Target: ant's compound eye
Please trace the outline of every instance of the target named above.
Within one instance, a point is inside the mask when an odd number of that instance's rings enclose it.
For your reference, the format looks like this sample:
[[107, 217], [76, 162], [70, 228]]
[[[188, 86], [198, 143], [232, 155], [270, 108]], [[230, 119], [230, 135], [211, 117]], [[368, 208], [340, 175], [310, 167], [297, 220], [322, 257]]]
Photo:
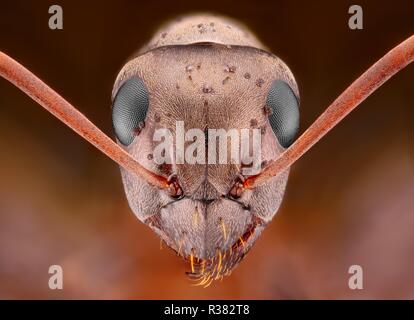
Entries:
[[114, 99], [112, 110], [112, 117], [113, 125], [117, 139], [124, 145], [126, 146], [132, 143], [136, 134], [142, 129], [148, 108], [149, 103], [148, 96], [148, 92], [142, 80], [136, 77], [133, 77], [123, 83], [119, 89]]
[[295, 94], [289, 85], [285, 82], [281, 80], [274, 80], [268, 94], [266, 105], [269, 109], [269, 122], [280, 144], [285, 148], [289, 147], [293, 143], [299, 128], [299, 104]]

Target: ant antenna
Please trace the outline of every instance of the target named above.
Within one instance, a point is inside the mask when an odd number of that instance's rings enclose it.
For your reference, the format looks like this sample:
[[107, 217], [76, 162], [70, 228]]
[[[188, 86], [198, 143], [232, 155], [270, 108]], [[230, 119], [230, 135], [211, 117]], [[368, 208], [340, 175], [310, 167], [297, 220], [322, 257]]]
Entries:
[[262, 184], [269, 179], [284, 171], [300, 158], [306, 152], [312, 147], [326, 134], [333, 128], [364, 100], [395, 74], [404, 68], [414, 60], [414, 35], [413, 35], [395, 47], [373, 65], [347, 88], [319, 117], [293, 144], [280, 155], [280, 157], [273, 161], [257, 175], [248, 177], [244, 183], [244, 187], [249, 188], [253, 188]]
[[0, 51], [0, 75], [12, 83], [39, 104], [68, 126], [78, 134], [120, 165], [126, 169], [140, 177], [150, 184], [162, 188], [168, 188], [168, 182], [166, 178], [156, 174], [143, 167], [124, 150], [98, 128], [80, 112], [41, 80], [19, 63]]

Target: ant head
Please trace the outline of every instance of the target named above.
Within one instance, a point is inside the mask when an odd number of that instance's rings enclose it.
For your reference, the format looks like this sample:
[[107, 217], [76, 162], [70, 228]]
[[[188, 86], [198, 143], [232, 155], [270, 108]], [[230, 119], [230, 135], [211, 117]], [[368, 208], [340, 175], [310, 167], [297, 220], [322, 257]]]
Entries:
[[170, 189], [161, 190], [146, 183], [139, 177], [121, 168], [124, 187], [130, 206], [140, 220], [150, 225], [168, 245], [185, 258], [206, 262], [205, 273], [213, 272], [215, 276], [229, 273], [251, 247], [264, 227], [275, 215], [282, 201], [288, 176], [288, 170], [255, 189], [243, 188], [244, 181], [252, 172], [259, 173], [262, 166], [277, 158], [293, 142], [299, 127], [299, 97], [296, 83], [288, 67], [277, 57], [256, 48], [202, 43], [182, 46], [171, 46], [154, 49], [135, 58], [126, 64], [114, 84], [112, 113], [114, 129], [119, 146], [150, 171], [169, 178]]

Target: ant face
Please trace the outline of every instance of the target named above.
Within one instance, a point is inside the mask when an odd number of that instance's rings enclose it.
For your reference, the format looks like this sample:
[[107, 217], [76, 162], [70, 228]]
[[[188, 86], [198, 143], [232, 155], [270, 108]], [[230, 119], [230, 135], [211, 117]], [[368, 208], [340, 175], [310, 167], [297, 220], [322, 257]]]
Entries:
[[[124, 187], [130, 206], [139, 219], [150, 226], [173, 250], [192, 263], [193, 275], [198, 276], [217, 278], [230, 272], [246, 254], [267, 224], [276, 213], [282, 201], [288, 176], [288, 170], [255, 189], [244, 188], [246, 166], [243, 156], [240, 162], [218, 163], [219, 147], [213, 151], [214, 157], [210, 159], [213, 149], [219, 143], [211, 132], [220, 130], [236, 133], [238, 150], [244, 147], [239, 135], [241, 130], [256, 130], [261, 141], [259, 153], [254, 157], [259, 159], [259, 168], [277, 158], [291, 143], [298, 130], [299, 114], [296, 82], [287, 67], [279, 58], [253, 48], [204, 44], [156, 49], [132, 60], [122, 69], [114, 86], [113, 109], [113, 124], [119, 145], [144, 167], [158, 175], [168, 177], [170, 188], [162, 190], [150, 185], [138, 177], [121, 168]], [[159, 139], [155, 139], [157, 130], [169, 131], [174, 138], [172, 147], [177, 146], [179, 138], [178, 125], [180, 121], [185, 131], [196, 130], [201, 133], [203, 141], [195, 151], [203, 153], [200, 163], [177, 162], [178, 148], [165, 148], [162, 161], [158, 161], [155, 151], [160, 143]], [[232, 156], [231, 150], [225, 150], [226, 159]], [[189, 150], [191, 141], [186, 141]], [[235, 136], [225, 136], [226, 140]], [[247, 139], [247, 149], [251, 145]]]

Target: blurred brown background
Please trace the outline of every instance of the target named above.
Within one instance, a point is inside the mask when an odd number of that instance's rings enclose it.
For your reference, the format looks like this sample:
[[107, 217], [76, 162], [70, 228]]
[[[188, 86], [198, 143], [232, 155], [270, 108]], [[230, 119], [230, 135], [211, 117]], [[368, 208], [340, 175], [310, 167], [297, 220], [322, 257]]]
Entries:
[[[185, 264], [168, 249], [159, 250], [159, 239], [131, 213], [123, 193], [118, 167], [10, 84], [0, 78], [0, 298], [176, 298], [246, 298], [259, 299], [288, 298], [414, 298], [414, 110], [413, 100], [414, 66], [410, 66], [381, 88], [293, 167], [284, 201], [278, 214], [247, 257], [230, 277], [207, 288], [193, 287], [184, 274]], [[159, 24], [178, 14], [207, 11], [228, 15], [248, 25], [268, 47], [289, 65], [296, 77], [301, 93], [301, 131], [307, 128], [338, 94], [368, 67], [395, 45], [414, 33], [414, 5], [412, 1], [265, 1], [130, 1], [15, 1], [3, 1], [0, 10], [0, 49], [15, 58], [43, 79], [82, 111], [99, 127], [112, 136], [110, 109], [110, 94], [115, 76], [130, 55], [148, 40]], [[53, 264], [63, 265], [64, 273], [64, 291], [51, 291], [48, 287], [48, 267]], [[53, 4], [61, 4], [64, 14], [64, 31], [53, 31], [48, 28], [48, 7]], [[348, 28], [348, 7], [356, 3], [364, 8], [364, 30], [352, 31]], [[364, 290], [351, 291], [348, 287], [348, 267], [359, 263], [364, 269]]]

